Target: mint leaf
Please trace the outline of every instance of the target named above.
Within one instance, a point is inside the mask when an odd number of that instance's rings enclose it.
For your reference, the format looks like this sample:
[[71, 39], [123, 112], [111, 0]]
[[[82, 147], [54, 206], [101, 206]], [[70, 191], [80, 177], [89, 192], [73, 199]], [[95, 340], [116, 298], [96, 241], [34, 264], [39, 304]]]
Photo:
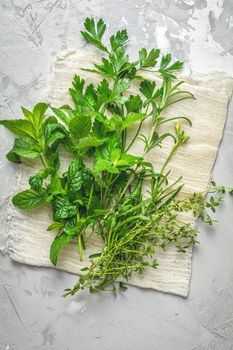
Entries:
[[30, 121], [21, 119], [16, 119], [14, 120], [0, 120], [0, 125], [2, 125], [12, 132], [18, 136], [23, 138], [27, 138], [33, 140], [37, 140], [32, 123]]
[[30, 189], [28, 189], [17, 194], [13, 197], [12, 202], [15, 206], [21, 209], [30, 209], [39, 207], [40, 205], [46, 201], [46, 198], [47, 196], [45, 191], [42, 191], [38, 192], [34, 190]]
[[13, 154], [13, 153], [18, 156], [29, 158], [35, 158], [39, 156], [40, 155], [39, 151], [35, 150], [32, 144], [31, 144], [27, 141], [23, 139], [15, 139], [13, 148], [11, 150], [7, 155], [7, 157], [10, 161], [11, 157], [14, 157]]
[[72, 235], [68, 235], [63, 233], [55, 238], [51, 245], [50, 250], [50, 259], [53, 265], [56, 266], [58, 258], [58, 256], [61, 250], [65, 248], [70, 242], [73, 238], [73, 236]]
[[60, 199], [56, 199], [54, 203], [54, 220], [56, 221], [60, 221], [58, 220], [74, 217], [76, 214], [77, 216], [77, 210], [76, 205], [72, 204], [69, 200], [68, 198], [58, 198]]
[[89, 116], [79, 115], [78, 115], [70, 121], [69, 125], [69, 129], [73, 137], [80, 139], [89, 135], [91, 128], [91, 119]]
[[53, 107], [51, 107], [51, 108], [54, 113], [64, 124], [68, 126], [71, 119], [72, 119], [69, 114], [65, 114], [61, 109]]
[[36, 131], [39, 132], [42, 128], [42, 124], [45, 118], [45, 113], [48, 107], [49, 106], [45, 103], [37, 103], [33, 109], [32, 114], [32, 122], [34, 126]]

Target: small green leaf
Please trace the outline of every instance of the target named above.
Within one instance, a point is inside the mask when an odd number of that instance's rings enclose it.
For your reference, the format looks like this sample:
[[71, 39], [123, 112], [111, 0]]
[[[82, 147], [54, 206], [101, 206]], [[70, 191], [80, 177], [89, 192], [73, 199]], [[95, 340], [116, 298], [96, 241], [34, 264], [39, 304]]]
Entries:
[[15, 206], [21, 209], [30, 209], [39, 207], [40, 205], [46, 201], [46, 198], [47, 196], [45, 191], [42, 191], [38, 192], [31, 189], [28, 189], [17, 194], [13, 197], [12, 202]]
[[68, 198], [59, 198], [61, 199], [57, 199], [54, 204], [54, 217], [55, 221], [60, 221], [58, 220], [74, 217], [76, 214], [77, 216], [77, 207], [70, 202]]
[[32, 112], [31, 112], [27, 109], [25, 107], [21, 106], [21, 108], [25, 118], [30, 121], [32, 121], [33, 117]]
[[138, 121], [143, 119], [145, 117], [145, 113], [134, 113], [136, 114], [132, 114], [126, 117], [123, 121], [122, 126], [121, 128], [124, 129], [128, 127], [130, 125]]
[[149, 100], [153, 99], [154, 92], [156, 84], [154, 81], [147, 80], [143, 80], [140, 85], [140, 87], [139, 89], [142, 94]]
[[48, 107], [49, 106], [45, 103], [37, 103], [33, 109], [32, 116], [32, 122], [35, 127], [36, 130], [40, 131], [42, 127], [42, 124], [45, 118], [45, 113]]
[[106, 29], [106, 25], [102, 19], [100, 19], [95, 25], [95, 22], [93, 18], [86, 18], [84, 24], [85, 27], [87, 31], [81, 31], [81, 33], [86, 40], [97, 47], [98, 48], [104, 51], [107, 51], [107, 49], [103, 43], [102, 42], [102, 37]]
[[110, 161], [103, 159], [98, 159], [94, 166], [94, 172], [97, 174], [103, 172], [101, 171], [106, 171], [110, 173], [117, 174], [119, 173], [119, 171], [115, 166], [114, 167]]
[[128, 40], [128, 35], [126, 29], [119, 31], [114, 35], [111, 36], [110, 39], [111, 46], [113, 51], [116, 51], [120, 45], [121, 46], [122, 46], [126, 44]]
[[29, 183], [32, 189], [36, 191], [39, 191], [41, 189], [43, 182], [43, 180], [47, 178], [49, 174], [51, 174], [53, 170], [52, 168], [46, 168], [41, 170], [35, 175], [30, 177], [29, 179]]
[[64, 227], [64, 223], [62, 222], [53, 222], [47, 229], [47, 231], [53, 231], [58, 230], [63, 227]]
[[90, 132], [91, 128], [91, 119], [89, 116], [79, 115], [72, 119], [69, 124], [69, 129], [73, 137], [79, 139], [88, 136]]
[[130, 98], [126, 101], [125, 105], [128, 113], [132, 112], [136, 113], [140, 112], [140, 111], [142, 107], [142, 101], [140, 96], [138, 95], [135, 96], [131, 95], [130, 94]]
[[60, 177], [56, 174], [54, 174], [51, 179], [50, 188], [50, 189], [52, 193], [52, 195], [62, 194], [64, 193], [64, 189], [63, 189]]
[[[18, 156], [29, 158], [35, 158], [39, 156], [41, 154], [36, 150], [34, 149], [32, 144], [28, 143], [26, 140], [22, 139], [15, 139], [13, 148], [11, 149], [10, 153], [13, 153]], [[8, 155], [9, 157], [9, 152]]]
[[50, 249], [50, 259], [53, 265], [56, 266], [58, 258], [60, 251], [66, 247], [70, 242], [73, 238], [73, 236], [72, 235], [62, 234], [58, 236], [57, 236], [52, 243]]
[[89, 137], [84, 137], [80, 139], [78, 145], [76, 146], [78, 150], [82, 150], [86, 148], [92, 147], [96, 147], [100, 146], [109, 140], [107, 139], [109, 138], [99, 139], [94, 136], [87, 136]]
[[0, 125], [2, 125], [15, 134], [20, 137], [24, 138], [28, 138], [34, 140], [36, 140], [36, 137], [34, 131], [33, 126], [30, 121], [21, 119], [16, 119], [14, 120], [0, 120]]
[[143, 48], [139, 51], [140, 63], [140, 68], [154, 67], [155, 66], [157, 62], [157, 58], [158, 58], [160, 54], [160, 50], [158, 49], [152, 49], [147, 55], [147, 50], [144, 48]]
[[54, 113], [64, 124], [68, 126], [71, 119], [72, 119], [69, 114], [65, 114], [61, 109], [52, 107], [51, 108]]

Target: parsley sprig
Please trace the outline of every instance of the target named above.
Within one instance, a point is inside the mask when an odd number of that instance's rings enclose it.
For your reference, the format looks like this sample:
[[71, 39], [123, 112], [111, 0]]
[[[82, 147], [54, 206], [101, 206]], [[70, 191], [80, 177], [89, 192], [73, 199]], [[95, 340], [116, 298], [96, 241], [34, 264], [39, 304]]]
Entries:
[[[81, 32], [85, 40], [104, 53], [101, 62], [88, 70], [103, 77], [98, 86], [88, 85], [82, 77], [75, 75], [69, 93], [74, 103], [56, 108], [45, 103], [38, 103], [31, 112], [22, 106], [24, 119], [12, 120], [1, 120], [0, 124], [12, 131], [17, 137], [7, 157], [11, 161], [20, 163], [24, 158], [37, 158], [41, 163], [41, 170], [29, 178], [30, 188], [13, 196], [13, 204], [18, 208], [28, 210], [49, 203], [53, 211], [53, 221], [47, 231], [58, 231], [50, 249], [50, 260], [56, 266], [61, 251], [72, 241], [77, 241], [80, 260], [82, 260], [87, 238], [91, 240], [92, 234], [100, 236], [103, 242], [103, 250], [90, 255], [90, 264], [83, 269], [83, 274], [73, 288], [66, 290], [66, 295], [73, 294], [87, 286], [92, 292], [102, 290], [126, 290], [123, 281], [116, 287], [116, 280], [129, 281], [133, 273], [141, 274], [148, 268], [157, 268], [156, 252], [158, 248], [166, 249], [171, 244], [175, 245], [180, 252], [185, 252], [188, 247], [197, 243], [197, 231], [189, 224], [181, 220], [180, 214], [186, 212], [196, 218], [200, 217], [209, 224], [213, 223], [208, 210], [214, 211], [222, 200], [221, 194], [227, 190], [214, 184], [209, 191], [214, 194], [205, 202], [205, 193], [195, 193], [182, 199], [178, 196], [183, 186], [182, 177], [171, 183], [169, 176], [172, 169], [168, 170], [169, 163], [176, 151], [189, 139], [180, 123], [193, 124], [187, 116], [170, 117], [166, 115], [167, 107], [186, 99], [195, 99], [191, 93], [181, 88], [184, 81], [176, 82], [176, 74], [183, 68], [183, 62], [173, 60], [171, 54], [161, 55], [160, 49], [153, 49], [148, 52], [145, 48], [140, 49], [137, 61], [131, 61], [126, 51], [128, 35], [125, 29], [111, 36], [108, 44], [103, 41], [106, 25], [102, 19], [96, 22], [88, 17], [84, 23], [85, 31]], [[146, 155], [154, 149], [162, 147], [164, 140], [172, 139], [172, 146], [161, 168], [155, 168], [153, 163], [145, 159]], [[74, 157], [66, 171], [61, 175], [59, 171], [61, 149]], [[131, 148], [140, 139], [142, 143], [142, 151], [140, 157], [130, 153]], [[144, 79], [142, 74], [146, 71], [152, 71], [160, 82]], [[135, 80], [139, 82], [137, 95], [127, 93]], [[144, 123], [151, 125], [149, 134], [142, 132]], [[134, 136], [129, 139], [128, 132], [134, 124]], [[169, 125], [174, 119], [177, 123], [173, 132]], [[168, 129], [161, 133], [160, 125], [168, 124]], [[146, 184], [150, 189], [145, 196], [142, 191]]]

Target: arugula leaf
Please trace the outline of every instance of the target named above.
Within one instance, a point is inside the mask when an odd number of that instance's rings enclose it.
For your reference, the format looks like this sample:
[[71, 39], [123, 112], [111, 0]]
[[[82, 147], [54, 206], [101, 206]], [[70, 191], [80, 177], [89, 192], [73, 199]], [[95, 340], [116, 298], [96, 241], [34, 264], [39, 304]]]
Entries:
[[38, 192], [32, 189], [28, 189], [17, 194], [13, 197], [12, 202], [15, 206], [21, 209], [30, 209], [39, 207], [42, 204], [46, 202], [46, 199], [47, 195], [45, 191], [38, 191]]
[[87, 31], [81, 31], [81, 33], [86, 40], [101, 50], [107, 52], [107, 48], [106, 47], [103, 43], [102, 41], [102, 37], [106, 29], [106, 25], [102, 19], [100, 19], [95, 25], [95, 22], [93, 18], [86, 18], [84, 24], [85, 27]]
[[53, 265], [56, 266], [57, 264], [58, 256], [61, 250], [65, 248], [70, 242], [73, 238], [73, 236], [72, 235], [68, 235], [64, 233], [62, 234], [57, 236], [52, 243], [50, 249], [50, 259]]
[[31, 122], [27, 120], [20, 119], [17, 119], [13, 120], [0, 120], [0, 125], [2, 125], [12, 132], [18, 136], [23, 138], [27, 138], [33, 140], [34, 142], [37, 138], [35, 134], [33, 126]]

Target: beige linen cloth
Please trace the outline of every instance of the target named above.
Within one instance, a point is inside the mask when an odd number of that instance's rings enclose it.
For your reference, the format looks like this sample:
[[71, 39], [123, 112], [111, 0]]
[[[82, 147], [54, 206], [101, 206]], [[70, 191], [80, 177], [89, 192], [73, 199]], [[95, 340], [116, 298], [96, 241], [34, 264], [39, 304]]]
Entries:
[[[227, 113], [227, 106], [232, 92], [233, 82], [230, 76], [220, 73], [216, 73], [201, 80], [195, 80], [185, 77], [186, 84], [182, 87], [195, 94], [196, 100], [186, 100], [171, 106], [164, 115], [168, 117], [187, 116], [191, 119], [193, 124], [191, 128], [183, 121], [182, 126], [190, 137], [189, 142], [182, 146], [169, 165], [172, 170], [170, 177], [171, 181], [176, 179], [182, 174], [185, 185], [182, 194], [186, 195], [198, 191], [205, 190], [209, 184], [212, 168], [215, 160], [222, 135]], [[52, 214], [50, 209], [45, 207], [30, 211], [21, 211], [8, 204], [8, 216], [9, 220], [6, 244], [4, 248], [9, 254], [11, 258], [19, 262], [39, 266], [52, 266], [49, 259], [49, 247], [56, 233], [46, 232], [47, 227], [52, 223]], [[136, 275], [130, 280], [130, 284], [145, 288], [150, 288], [187, 297], [191, 272], [191, 265], [192, 251], [191, 247], [186, 253], [178, 253], [174, 247], [170, 247], [167, 251], [158, 251], [156, 255], [159, 262], [158, 270], [148, 269], [143, 276]], [[97, 59], [97, 52], [85, 54], [71, 50], [58, 54], [52, 72], [47, 91], [47, 101], [56, 107], [70, 102], [67, 92], [75, 73], [87, 79], [87, 83], [98, 83], [100, 76], [82, 71], [81, 68], [92, 68]], [[84, 252], [84, 262], [80, 263], [75, 241], [63, 250], [59, 258], [57, 268], [79, 274], [82, 267], [86, 266], [90, 253], [98, 252], [102, 245], [98, 238], [93, 238], [88, 241], [87, 248]], [[30, 161], [19, 166], [17, 186], [16, 191], [28, 188], [28, 177], [36, 172], [35, 166], [31, 166]], [[171, 144], [165, 141], [161, 150], [152, 151], [148, 157], [153, 163], [156, 170], [160, 168], [162, 161], [165, 157]], [[138, 142], [131, 153], [141, 154], [142, 145]], [[175, 123], [172, 122], [163, 126], [169, 130], [174, 130]], [[62, 168], [67, 169], [67, 159], [64, 155], [62, 162]], [[147, 73], [146, 78], [155, 79], [153, 73]], [[151, 128], [149, 121], [145, 127], [147, 131]], [[134, 130], [131, 130], [130, 137], [132, 137]], [[192, 225], [196, 224], [191, 219]]]

